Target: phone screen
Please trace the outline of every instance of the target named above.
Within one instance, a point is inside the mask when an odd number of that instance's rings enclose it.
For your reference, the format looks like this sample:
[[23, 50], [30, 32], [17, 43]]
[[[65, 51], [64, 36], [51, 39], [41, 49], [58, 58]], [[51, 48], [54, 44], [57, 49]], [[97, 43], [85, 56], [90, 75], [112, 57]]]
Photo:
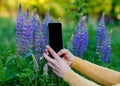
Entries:
[[63, 49], [63, 45], [62, 36], [62, 27], [61, 23], [50, 23], [48, 24], [49, 34], [49, 44], [53, 50], [57, 53], [58, 52], [62, 49]]

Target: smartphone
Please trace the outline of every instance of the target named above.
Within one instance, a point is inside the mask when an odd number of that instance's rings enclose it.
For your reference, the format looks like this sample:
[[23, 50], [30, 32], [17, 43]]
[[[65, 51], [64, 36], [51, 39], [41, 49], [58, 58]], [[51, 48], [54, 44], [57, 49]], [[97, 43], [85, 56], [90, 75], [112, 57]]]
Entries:
[[[60, 23], [49, 23], [48, 25], [49, 39], [49, 44], [52, 49], [57, 53], [58, 52], [62, 49], [63, 49], [63, 45], [62, 34], [62, 24]], [[51, 55], [50, 56], [53, 58]]]

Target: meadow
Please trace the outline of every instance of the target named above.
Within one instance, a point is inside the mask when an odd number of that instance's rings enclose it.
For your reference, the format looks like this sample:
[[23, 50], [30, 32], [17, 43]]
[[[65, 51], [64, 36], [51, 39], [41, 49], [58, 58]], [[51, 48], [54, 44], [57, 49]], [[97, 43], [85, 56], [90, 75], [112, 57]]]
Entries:
[[[20, 85], [29, 86], [68, 86], [68, 84], [64, 82], [64, 81], [53, 74], [49, 68], [48, 72], [44, 71], [43, 67], [46, 62], [43, 58], [38, 64], [39, 64], [39, 71], [36, 73], [34, 70], [34, 64], [31, 56], [27, 56], [21, 57], [21, 56], [16, 54], [15, 39], [15, 35], [16, 21], [11, 18], [0, 18], [0, 86], [7, 86], [11, 85], [14, 86], [22, 86]], [[96, 34], [97, 22], [95, 25], [89, 22], [87, 23], [88, 35], [89, 33], [88, 47], [83, 59], [87, 60], [93, 63], [113, 69], [119, 71], [120, 71], [120, 39], [119, 41], [120, 33], [120, 26], [115, 24], [116, 23], [110, 23], [106, 25], [107, 29], [107, 30], [112, 29], [113, 29], [113, 32], [111, 38], [111, 44], [112, 48], [110, 60], [109, 64], [104, 64], [100, 59], [98, 55], [96, 55]], [[75, 32], [77, 24], [75, 22], [71, 22], [67, 23], [63, 22], [63, 38], [64, 48], [68, 48], [68, 45], [70, 41], [70, 39], [73, 33]]]

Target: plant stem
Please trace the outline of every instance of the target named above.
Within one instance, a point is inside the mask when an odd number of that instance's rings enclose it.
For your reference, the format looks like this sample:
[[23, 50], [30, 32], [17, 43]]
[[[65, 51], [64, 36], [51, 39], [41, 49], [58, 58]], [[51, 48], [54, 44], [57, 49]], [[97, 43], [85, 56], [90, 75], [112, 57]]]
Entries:
[[37, 71], [36, 73], [36, 77], [35, 86], [37, 86]]

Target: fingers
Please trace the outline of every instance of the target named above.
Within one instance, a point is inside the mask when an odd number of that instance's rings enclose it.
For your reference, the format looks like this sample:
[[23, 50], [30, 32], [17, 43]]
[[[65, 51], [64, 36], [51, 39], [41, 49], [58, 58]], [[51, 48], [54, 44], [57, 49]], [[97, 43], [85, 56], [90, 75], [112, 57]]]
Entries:
[[46, 60], [51, 63], [55, 64], [55, 63], [54, 59], [53, 59], [46, 54], [44, 53], [43, 55]]
[[57, 54], [51, 47], [47, 45], [46, 47], [51, 54], [55, 59], [60, 59], [60, 58]]
[[61, 76], [59, 72], [57, 67], [53, 64], [49, 62], [48, 61], [48, 65], [52, 68], [52, 70], [57, 76]]
[[69, 51], [67, 49], [63, 49], [61, 50], [57, 53], [59, 56], [65, 54], [67, 54]]

